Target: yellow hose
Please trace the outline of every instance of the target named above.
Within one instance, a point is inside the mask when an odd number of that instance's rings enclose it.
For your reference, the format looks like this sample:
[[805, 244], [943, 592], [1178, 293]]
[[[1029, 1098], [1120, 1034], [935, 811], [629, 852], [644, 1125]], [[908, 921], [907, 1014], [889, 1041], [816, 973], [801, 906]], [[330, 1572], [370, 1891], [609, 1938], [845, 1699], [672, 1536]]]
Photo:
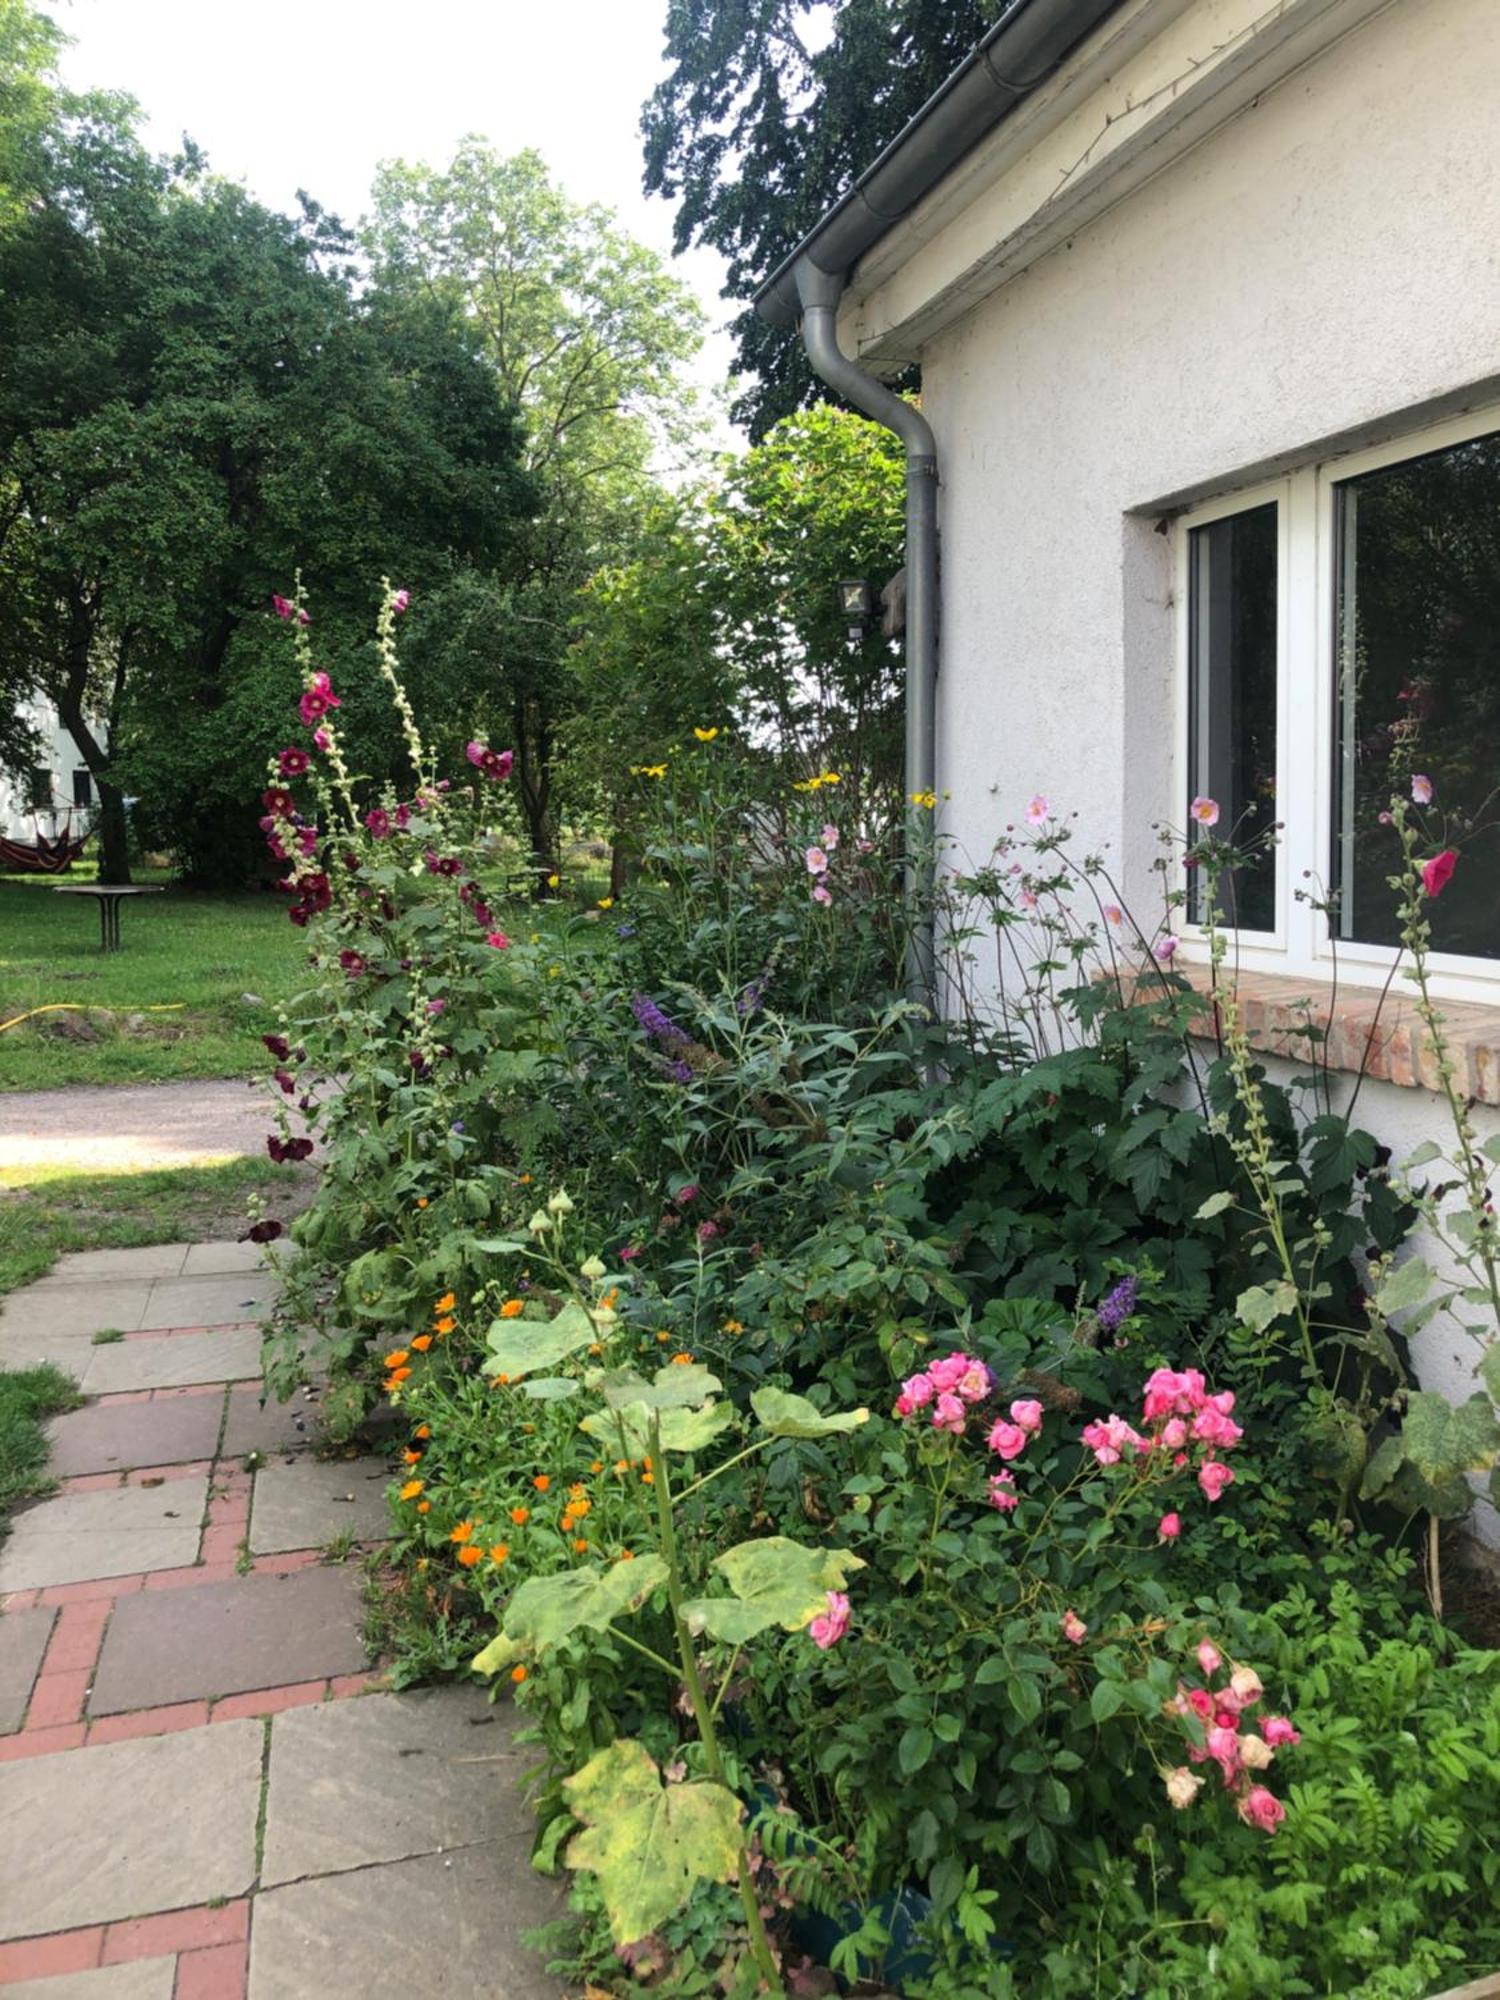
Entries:
[[181, 1011], [188, 1003], [160, 1003], [133, 1008], [127, 1010], [106, 1008], [96, 1004], [80, 1003], [51, 1003], [28, 1010], [0, 1024], [0, 1034], [36, 1016], [56, 1011], [73, 1011], [116, 1014], [122, 1012]]

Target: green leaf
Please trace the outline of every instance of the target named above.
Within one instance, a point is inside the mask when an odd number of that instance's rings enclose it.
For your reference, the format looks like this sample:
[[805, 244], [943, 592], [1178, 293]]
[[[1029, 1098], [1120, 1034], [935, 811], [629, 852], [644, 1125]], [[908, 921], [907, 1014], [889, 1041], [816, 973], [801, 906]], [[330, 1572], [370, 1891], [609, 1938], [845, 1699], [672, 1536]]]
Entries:
[[1286, 1279], [1271, 1285], [1258, 1285], [1242, 1290], [1236, 1301], [1236, 1316], [1240, 1322], [1255, 1331], [1264, 1331], [1274, 1320], [1295, 1310], [1297, 1299], [1295, 1287]]
[[842, 1589], [849, 1574], [865, 1567], [863, 1560], [845, 1550], [820, 1550], [784, 1537], [767, 1537], [739, 1544], [714, 1560], [712, 1568], [726, 1578], [733, 1596], [697, 1599], [683, 1606], [690, 1630], [739, 1645], [775, 1624], [788, 1632], [802, 1630], [827, 1608], [827, 1592]]
[[1433, 1160], [1441, 1157], [1441, 1149], [1434, 1141], [1428, 1140], [1421, 1143], [1402, 1164], [1402, 1171], [1405, 1172], [1427, 1164]]
[[647, 1555], [631, 1561], [618, 1561], [605, 1570], [595, 1564], [525, 1581], [514, 1593], [505, 1612], [500, 1633], [472, 1662], [474, 1672], [491, 1675], [523, 1654], [539, 1654], [583, 1629], [603, 1630], [617, 1617], [638, 1608], [668, 1576], [667, 1564], [657, 1555]]
[[1199, 1220], [1209, 1219], [1233, 1205], [1235, 1199], [1232, 1193], [1225, 1191], [1218, 1191], [1207, 1198], [1195, 1212], [1194, 1219]]
[[1493, 1401], [1500, 1405], [1500, 1339], [1487, 1346], [1479, 1366], [1480, 1377]]
[[1413, 1255], [1388, 1275], [1375, 1296], [1375, 1307], [1385, 1318], [1417, 1305], [1424, 1300], [1433, 1282], [1433, 1275], [1423, 1259]]
[[587, 1313], [575, 1303], [568, 1303], [552, 1321], [540, 1324], [519, 1319], [494, 1321], [489, 1330], [486, 1366], [491, 1374], [504, 1374], [515, 1382], [531, 1371], [553, 1369], [560, 1361], [592, 1343], [599, 1336]]
[[910, 1776], [923, 1767], [930, 1759], [934, 1745], [933, 1733], [926, 1725], [913, 1724], [904, 1731], [898, 1746], [898, 1765], [902, 1776]]
[[596, 1876], [616, 1944], [629, 1944], [654, 1930], [688, 1903], [698, 1882], [730, 1882], [737, 1874], [741, 1804], [726, 1787], [708, 1781], [664, 1786], [659, 1769], [640, 1743], [617, 1739], [562, 1785], [570, 1810], [585, 1825], [566, 1850], [568, 1866]]
[[1125, 1700], [1125, 1693], [1119, 1681], [1101, 1680], [1095, 1684], [1090, 1697], [1090, 1711], [1095, 1722], [1102, 1724], [1118, 1713]]
[[617, 1409], [594, 1412], [580, 1422], [581, 1430], [631, 1458], [644, 1457], [658, 1447], [663, 1451], [695, 1452], [701, 1450], [732, 1426], [735, 1420], [732, 1403], [724, 1401], [696, 1410], [670, 1408], [659, 1412], [636, 1402]]
[[575, 1378], [548, 1376], [524, 1380], [519, 1386], [523, 1395], [537, 1401], [558, 1402], [567, 1399], [579, 1393], [580, 1385]]
[[868, 1421], [869, 1413], [865, 1408], [825, 1415], [805, 1398], [774, 1387], [764, 1387], [751, 1394], [751, 1405], [755, 1415], [771, 1436], [782, 1438], [813, 1438], [851, 1431]]
[[472, 1240], [471, 1248], [489, 1255], [519, 1254], [532, 1247], [522, 1242], [504, 1238], [477, 1238]]
[[631, 1371], [607, 1371], [589, 1385], [599, 1387], [608, 1406], [615, 1409], [637, 1404], [658, 1410], [701, 1405], [722, 1389], [722, 1381], [703, 1365], [667, 1363], [650, 1383]]
[[1455, 1408], [1438, 1393], [1411, 1392], [1400, 1436], [1404, 1458], [1422, 1478], [1435, 1485], [1463, 1473], [1488, 1469], [1500, 1454], [1500, 1425], [1487, 1395], [1476, 1395]]

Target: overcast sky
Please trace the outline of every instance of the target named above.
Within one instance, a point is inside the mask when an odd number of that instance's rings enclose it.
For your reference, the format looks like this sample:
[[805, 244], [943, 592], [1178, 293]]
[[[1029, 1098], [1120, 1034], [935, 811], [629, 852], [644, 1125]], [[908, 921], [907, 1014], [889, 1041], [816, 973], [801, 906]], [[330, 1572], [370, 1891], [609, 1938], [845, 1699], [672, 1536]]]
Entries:
[[[376, 163], [385, 157], [446, 163], [463, 134], [478, 131], [507, 153], [535, 146], [570, 196], [609, 204], [632, 234], [668, 255], [672, 210], [642, 195], [639, 108], [663, 70], [661, 43], [667, 0], [250, 0], [43, 0], [75, 42], [63, 61], [70, 85], [121, 88], [140, 101], [151, 146], [170, 150], [188, 133], [205, 148], [215, 170], [241, 180], [267, 205], [289, 210], [299, 186], [350, 223], [364, 211]], [[701, 296], [713, 327], [721, 328], [730, 310], [718, 296], [722, 265], [713, 252], [695, 250], [674, 266]], [[711, 338], [699, 378], [721, 380], [730, 366], [730, 342], [721, 333]]]

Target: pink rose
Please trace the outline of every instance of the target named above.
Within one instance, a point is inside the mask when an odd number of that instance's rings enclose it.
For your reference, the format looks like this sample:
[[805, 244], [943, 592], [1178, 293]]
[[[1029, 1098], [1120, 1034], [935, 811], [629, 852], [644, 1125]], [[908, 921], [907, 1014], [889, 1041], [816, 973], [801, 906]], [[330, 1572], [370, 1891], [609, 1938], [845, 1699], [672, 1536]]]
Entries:
[[808, 1627], [809, 1635], [820, 1650], [828, 1650], [843, 1637], [848, 1627], [850, 1615], [850, 1601], [846, 1595], [831, 1590], [826, 1593], [826, 1611], [812, 1620]]
[[1259, 1676], [1253, 1668], [1241, 1666], [1235, 1668], [1230, 1678], [1230, 1688], [1236, 1698], [1237, 1704], [1241, 1708], [1253, 1706], [1261, 1700], [1264, 1690]]
[[1220, 1767], [1227, 1782], [1231, 1780], [1240, 1767], [1239, 1739], [1234, 1727], [1215, 1724], [1206, 1731], [1206, 1746], [1208, 1754]]
[[903, 1416], [909, 1415], [919, 1408], [932, 1401], [935, 1391], [933, 1381], [928, 1374], [919, 1372], [903, 1381], [896, 1405], [896, 1412]]
[[1011, 1403], [1009, 1412], [1012, 1419], [1021, 1429], [1029, 1434], [1033, 1434], [1041, 1430], [1044, 1414], [1043, 1407], [1038, 1399], [1020, 1399]]
[[1289, 1718], [1278, 1716], [1267, 1716], [1262, 1723], [1262, 1733], [1266, 1742], [1274, 1747], [1294, 1745], [1301, 1741], [1300, 1733], [1293, 1725]]
[[1194, 1715], [1206, 1724], [1212, 1719], [1214, 1712], [1212, 1695], [1206, 1689], [1193, 1689], [1188, 1692], [1186, 1697], [1188, 1705]]
[[1080, 1645], [1087, 1634], [1088, 1627], [1070, 1607], [1061, 1617], [1060, 1626], [1063, 1635], [1071, 1644]]
[[1249, 1825], [1269, 1834], [1274, 1833], [1285, 1817], [1285, 1807], [1267, 1788], [1258, 1785], [1252, 1787], [1239, 1802], [1237, 1809], [1241, 1818]]
[[987, 1483], [990, 1505], [1005, 1513], [1013, 1512], [1019, 1504], [1019, 1495], [1015, 1487], [1014, 1474], [1006, 1469], [989, 1476]]
[[1199, 1468], [1198, 1483], [1209, 1503], [1216, 1502], [1228, 1486], [1233, 1483], [1235, 1475], [1229, 1467], [1216, 1460], [1208, 1460]]
[[1166, 1542], [1174, 1541], [1180, 1536], [1182, 1523], [1179, 1514], [1175, 1512], [1168, 1512], [1162, 1516], [1158, 1526], [1159, 1539]]
[[971, 1356], [956, 1351], [930, 1363], [927, 1371], [936, 1390], [940, 1392], [955, 1392], [971, 1364]]
[[1222, 1655], [1213, 1642], [1205, 1638], [1199, 1644], [1196, 1650], [1200, 1668], [1206, 1677], [1211, 1677], [1220, 1670], [1223, 1663]]
[[935, 1402], [932, 1423], [933, 1428], [945, 1431], [955, 1436], [962, 1436], [966, 1421], [966, 1407], [959, 1397], [951, 1393], [943, 1392], [938, 1395]]
[[1029, 1434], [1020, 1426], [998, 1418], [989, 1431], [986, 1441], [990, 1449], [1007, 1461], [1017, 1458], [1025, 1450]]
[[992, 1380], [988, 1366], [977, 1360], [971, 1359], [956, 1385], [956, 1392], [965, 1403], [973, 1404], [983, 1399], [990, 1391]]

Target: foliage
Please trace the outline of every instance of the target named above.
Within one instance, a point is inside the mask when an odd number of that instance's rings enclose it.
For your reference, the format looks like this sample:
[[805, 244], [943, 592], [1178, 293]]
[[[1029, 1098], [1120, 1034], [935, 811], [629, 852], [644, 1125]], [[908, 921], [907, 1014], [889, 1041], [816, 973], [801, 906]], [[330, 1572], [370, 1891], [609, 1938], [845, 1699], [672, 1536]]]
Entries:
[[[675, 247], [707, 242], [728, 260], [726, 297], [745, 301], [935, 90], [992, 22], [994, 10], [973, 0], [752, 0], [749, 5], [716, 0], [670, 0], [664, 29], [668, 72], [642, 111], [646, 191], [676, 201]], [[768, 327], [748, 308], [735, 315], [739, 373], [751, 381], [734, 412], [759, 439], [775, 421], [822, 392], [815, 386], [799, 343]]]

